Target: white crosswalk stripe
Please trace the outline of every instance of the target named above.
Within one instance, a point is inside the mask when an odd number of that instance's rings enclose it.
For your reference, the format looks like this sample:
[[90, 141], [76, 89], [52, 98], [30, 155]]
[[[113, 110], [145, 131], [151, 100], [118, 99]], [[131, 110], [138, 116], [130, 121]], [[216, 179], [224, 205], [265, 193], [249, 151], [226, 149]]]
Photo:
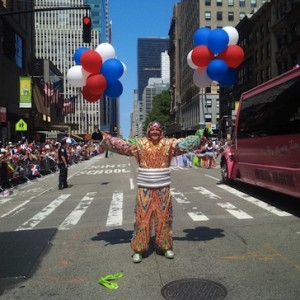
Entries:
[[228, 203], [217, 203], [219, 206], [223, 208], [228, 212], [238, 219], [253, 219], [253, 217], [242, 211], [243, 210], [238, 209], [233, 205], [227, 202]]
[[36, 226], [43, 220], [48, 216], [60, 205], [68, 198], [72, 195], [70, 194], [63, 194], [65, 195], [61, 195], [38, 213], [35, 216], [24, 223], [19, 227], [15, 230], [17, 231], [24, 230], [30, 230], [34, 228]]
[[86, 211], [91, 203], [94, 199], [96, 192], [91, 192], [86, 194], [80, 202], [76, 207], [61, 224], [58, 228], [58, 230], [68, 230], [75, 226]]
[[262, 208], [276, 215], [281, 216], [291, 216], [291, 214], [276, 208], [273, 206], [269, 205], [266, 203], [257, 199], [258, 198], [253, 197], [239, 191], [228, 186], [223, 184], [219, 184], [218, 187], [225, 190], [230, 193], [233, 194], [238, 197]]
[[[194, 222], [205, 222], [215, 219], [224, 219], [233, 218], [239, 220], [250, 220], [255, 218], [259, 214], [252, 215], [229, 202], [223, 201], [218, 191], [211, 192], [209, 188], [201, 186], [193, 187], [194, 192], [182, 192], [174, 188], [170, 188], [174, 203], [179, 204], [185, 214]], [[52, 225], [59, 230], [70, 230], [75, 228], [90, 208], [98, 192], [87, 192], [75, 207], [71, 208], [71, 212], [66, 213], [66, 217], [60, 224]], [[54, 213], [72, 194], [62, 194], [47, 205], [17, 228], [16, 231], [27, 230], [32, 230], [43, 226], [43, 222], [49, 215]], [[107, 213], [107, 217], [104, 221], [106, 227], [123, 226], [123, 216], [124, 205], [123, 201], [124, 195], [123, 191], [113, 191], [110, 203]], [[236, 196], [235, 201], [241, 199], [266, 211], [271, 214], [281, 217], [292, 216], [290, 213], [281, 210], [255, 198], [234, 189], [226, 185], [218, 184], [218, 187]], [[35, 198], [31, 197], [21, 202], [16, 202], [16, 206], [12, 206], [13, 200], [10, 196], [0, 203], [2, 207], [9, 205], [7, 211], [4, 210], [0, 216], [0, 220], [11, 217], [15, 217], [26, 211], [28, 212], [27, 208]], [[210, 211], [205, 213], [201, 204], [206, 198], [209, 202], [209, 208], [205, 207]], [[200, 195], [195, 198], [195, 191]], [[220, 213], [221, 208], [225, 213]], [[265, 216], [265, 213], [259, 215]]]
[[113, 195], [109, 210], [106, 226], [118, 226], [122, 225], [123, 215], [122, 211], [123, 207], [123, 193], [121, 192], [114, 192]]
[[[276, 208], [265, 203], [255, 198], [240, 192], [230, 187], [222, 184], [218, 186], [239, 197], [268, 211], [269, 212], [281, 217], [286, 216], [291, 216], [291, 214]], [[239, 209], [230, 203], [226, 202], [227, 203], [218, 202], [217, 205], [225, 210], [230, 214], [237, 219], [241, 220], [245, 219], [253, 219], [253, 217], [247, 213]], [[199, 211], [186, 212], [192, 220], [196, 222], [201, 221], [207, 221], [211, 219], [224, 218], [225, 216], [216, 215], [210, 217]], [[222, 198], [214, 193], [203, 187], [199, 186], [200, 187], [193, 187], [193, 189], [197, 191], [206, 198], [213, 200], [218, 200]], [[185, 195], [176, 189], [171, 189], [171, 192], [174, 199], [176, 201], [180, 204], [186, 204], [191, 203]], [[193, 210], [197, 209], [197, 207], [193, 207]]]

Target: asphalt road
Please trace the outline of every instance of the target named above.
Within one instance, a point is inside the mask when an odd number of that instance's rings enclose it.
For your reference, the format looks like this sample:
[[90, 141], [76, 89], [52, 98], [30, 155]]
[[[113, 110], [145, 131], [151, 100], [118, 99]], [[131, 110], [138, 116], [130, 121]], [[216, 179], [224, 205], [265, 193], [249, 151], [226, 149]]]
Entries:
[[[69, 170], [69, 182], [73, 187], [61, 191], [57, 189], [58, 173], [51, 174], [17, 187], [11, 196], [0, 199], [0, 299], [40, 299], [116, 299], [120, 300], [185, 299], [280, 300], [299, 300], [300, 288], [300, 221], [300, 200], [241, 184], [230, 187], [220, 183], [220, 169], [172, 167], [172, 186], [174, 218], [173, 229], [175, 258], [171, 260], [164, 258], [152, 245], [140, 264], [133, 264], [131, 254], [130, 241], [133, 233], [135, 194], [136, 163], [133, 159], [115, 154], [106, 159], [103, 154], [90, 160], [71, 166]], [[110, 281], [119, 284], [118, 289], [111, 290], [97, 282], [100, 277], [121, 272], [123, 277]]]

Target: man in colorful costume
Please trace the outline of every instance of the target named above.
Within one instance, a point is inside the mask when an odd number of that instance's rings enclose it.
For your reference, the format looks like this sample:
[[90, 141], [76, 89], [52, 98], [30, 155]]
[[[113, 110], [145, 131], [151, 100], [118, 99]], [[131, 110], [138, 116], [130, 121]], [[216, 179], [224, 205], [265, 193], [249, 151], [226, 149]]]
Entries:
[[155, 121], [149, 124], [146, 137], [136, 139], [134, 142], [128, 142], [122, 139], [116, 138], [103, 133], [104, 138], [101, 143], [101, 147], [105, 150], [112, 151], [123, 155], [134, 156], [139, 166], [137, 177], [137, 187], [138, 185], [135, 213], [135, 218], [134, 235], [130, 246], [134, 249], [133, 262], [137, 263], [142, 261], [142, 253], [146, 251], [149, 247], [152, 227], [154, 224], [155, 230], [155, 243], [157, 248], [163, 251], [164, 255], [168, 258], [173, 258], [174, 254], [172, 249], [173, 245], [172, 230], [172, 206], [170, 188], [170, 165], [172, 157], [189, 152], [205, 142], [205, 138], [200, 136], [189, 136], [183, 139], [164, 138], [161, 126], [159, 122]]

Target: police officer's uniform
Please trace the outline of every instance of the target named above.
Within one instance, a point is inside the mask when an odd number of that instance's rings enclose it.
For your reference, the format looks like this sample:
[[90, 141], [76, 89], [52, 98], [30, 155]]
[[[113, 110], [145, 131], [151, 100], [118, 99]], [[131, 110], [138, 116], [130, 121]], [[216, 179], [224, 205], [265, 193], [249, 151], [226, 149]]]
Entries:
[[59, 177], [59, 182], [58, 187], [60, 190], [64, 188], [68, 188], [69, 186], [67, 182], [68, 174], [68, 155], [65, 146], [66, 144], [64, 140], [63, 142], [62, 140], [61, 145], [58, 150], [58, 165], [60, 170]]

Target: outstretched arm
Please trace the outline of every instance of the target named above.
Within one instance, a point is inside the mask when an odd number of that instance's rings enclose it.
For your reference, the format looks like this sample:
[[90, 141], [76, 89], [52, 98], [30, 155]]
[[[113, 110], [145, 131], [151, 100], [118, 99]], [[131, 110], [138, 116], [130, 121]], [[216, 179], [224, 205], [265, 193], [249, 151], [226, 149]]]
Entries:
[[119, 138], [113, 137], [109, 134], [105, 133], [103, 133], [103, 139], [100, 144], [100, 146], [103, 150], [107, 151], [111, 151], [116, 153], [124, 155], [131, 156], [133, 155], [132, 152], [133, 145], [124, 140]]
[[185, 138], [174, 140], [173, 145], [174, 153], [175, 157], [177, 155], [182, 155], [180, 154], [191, 152], [200, 146], [205, 144], [206, 140], [206, 137], [202, 136], [190, 135]]

